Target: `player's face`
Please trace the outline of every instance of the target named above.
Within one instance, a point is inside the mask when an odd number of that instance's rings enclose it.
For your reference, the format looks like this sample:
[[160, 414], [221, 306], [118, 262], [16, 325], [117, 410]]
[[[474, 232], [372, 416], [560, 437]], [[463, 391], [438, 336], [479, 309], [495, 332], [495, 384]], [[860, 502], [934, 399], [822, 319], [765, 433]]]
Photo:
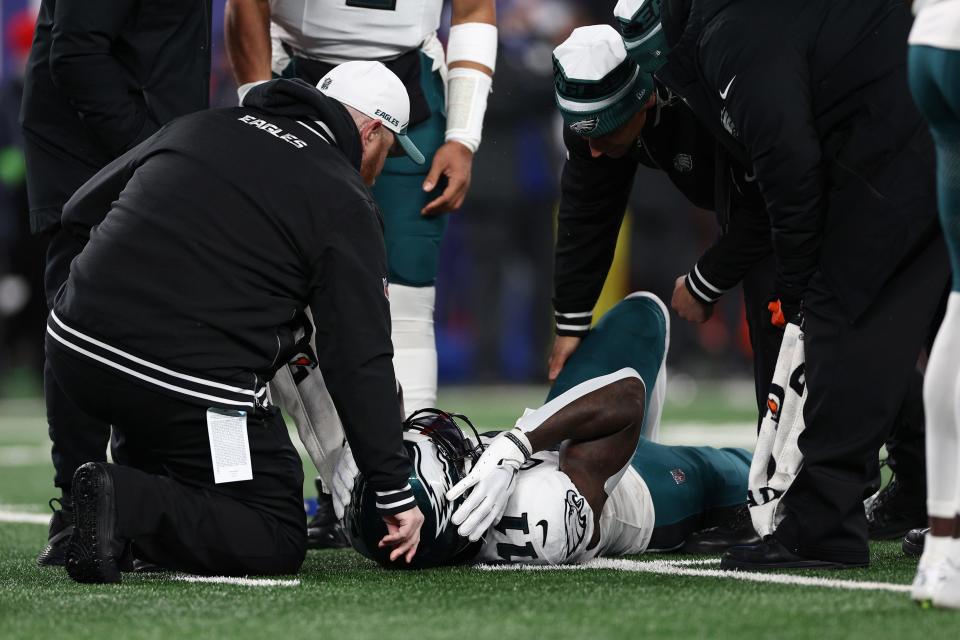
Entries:
[[360, 174], [366, 185], [372, 187], [383, 168], [385, 161], [395, 142], [394, 134], [382, 126], [379, 121], [373, 121], [365, 124], [360, 130], [363, 149], [361, 163]]
[[648, 110], [655, 105], [655, 95], [653, 95], [639, 112], [619, 128], [604, 136], [588, 139], [591, 156], [597, 158], [604, 155], [613, 158], [620, 158], [626, 155], [634, 148], [646, 122]]

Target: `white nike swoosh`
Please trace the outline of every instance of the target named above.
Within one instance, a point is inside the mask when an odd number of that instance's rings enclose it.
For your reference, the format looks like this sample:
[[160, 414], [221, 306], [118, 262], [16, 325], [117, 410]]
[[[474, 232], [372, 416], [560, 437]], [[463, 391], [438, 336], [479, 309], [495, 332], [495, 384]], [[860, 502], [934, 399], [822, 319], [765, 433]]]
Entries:
[[728, 94], [732, 84], [736, 78], [736, 75], [734, 75], [729, 82], [725, 89], [725, 90], [719, 92], [722, 100], [726, 100]]

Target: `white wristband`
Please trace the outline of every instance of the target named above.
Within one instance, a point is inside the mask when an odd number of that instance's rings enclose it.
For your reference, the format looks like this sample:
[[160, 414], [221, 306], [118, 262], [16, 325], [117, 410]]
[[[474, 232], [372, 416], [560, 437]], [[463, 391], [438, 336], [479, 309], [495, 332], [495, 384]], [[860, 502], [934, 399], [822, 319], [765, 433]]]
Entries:
[[450, 70], [448, 74], [446, 141], [454, 140], [464, 145], [475, 153], [481, 141], [483, 119], [487, 104], [487, 98], [492, 85], [492, 78], [484, 72], [470, 68], [459, 67]]
[[446, 60], [448, 65], [461, 61], [470, 61], [486, 66], [493, 72], [495, 70], [497, 50], [497, 27], [490, 24], [474, 22], [456, 24], [451, 27], [448, 39]]

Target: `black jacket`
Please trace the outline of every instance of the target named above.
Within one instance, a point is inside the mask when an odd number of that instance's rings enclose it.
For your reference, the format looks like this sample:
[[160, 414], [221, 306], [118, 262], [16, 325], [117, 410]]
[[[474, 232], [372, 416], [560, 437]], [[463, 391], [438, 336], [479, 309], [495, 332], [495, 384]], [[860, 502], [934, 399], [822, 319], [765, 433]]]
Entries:
[[906, 73], [906, 40], [912, 20], [903, 0], [664, 0], [662, 21], [672, 48], [667, 65], [657, 77], [680, 95], [734, 156], [754, 170], [770, 216], [778, 265], [777, 292], [784, 301], [798, 304], [812, 275], [819, 270], [839, 300], [851, 322], [861, 315], [898, 267], [937, 233], [934, 182], [934, 155], [931, 137], [911, 98]]
[[[69, 278], [57, 297], [53, 320], [143, 360], [191, 377], [247, 390], [247, 397], [261, 393], [265, 382], [302, 348], [303, 310], [309, 305], [316, 329], [317, 359], [361, 471], [379, 491], [406, 485], [410, 465], [401, 443], [401, 419], [393, 366], [382, 220], [371, 194], [359, 175], [362, 148], [356, 127], [345, 108], [299, 80], [276, 80], [254, 88], [242, 107], [204, 111], [180, 118], [103, 169], [79, 190], [63, 209], [64, 230], [90, 239], [72, 264]], [[193, 382], [179, 376], [174, 385], [194, 390]], [[194, 402], [208, 406], [217, 403], [196, 396]], [[206, 394], [229, 398], [225, 390]], [[149, 377], [162, 376], [155, 366]]]
[[637, 168], [641, 165], [664, 171], [681, 193], [697, 207], [716, 211], [722, 232], [715, 243], [706, 251], [688, 277], [688, 289], [702, 302], [710, 304], [739, 282], [751, 266], [771, 252], [769, 225], [759, 192], [740, 166], [730, 160], [725, 150], [719, 147], [712, 133], [701, 125], [691, 111], [666, 91], [658, 91], [658, 104], [650, 113], [634, 152], [621, 158], [591, 157], [587, 141], [564, 128], [567, 157], [562, 174], [554, 277], [556, 328], [558, 335], [581, 335], [589, 329], [593, 311], [613, 259], [616, 242]]
[[42, 0], [27, 68], [21, 118], [25, 133], [31, 225], [35, 233], [59, 223], [61, 207], [76, 189], [107, 163], [155, 132], [161, 125], [181, 115], [209, 107], [211, 0]]

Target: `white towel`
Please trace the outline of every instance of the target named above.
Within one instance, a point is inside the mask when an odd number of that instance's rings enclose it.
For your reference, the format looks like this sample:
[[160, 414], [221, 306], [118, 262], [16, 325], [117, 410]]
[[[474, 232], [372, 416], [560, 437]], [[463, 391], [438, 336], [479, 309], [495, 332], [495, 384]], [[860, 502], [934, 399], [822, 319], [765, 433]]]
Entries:
[[791, 323], [786, 326], [783, 340], [768, 397], [767, 408], [761, 426], [750, 470], [748, 495], [751, 517], [756, 531], [762, 537], [772, 534], [784, 516], [779, 504], [802, 467], [803, 456], [798, 446], [798, 438], [805, 428], [803, 409], [806, 399], [804, 335], [799, 326]]

